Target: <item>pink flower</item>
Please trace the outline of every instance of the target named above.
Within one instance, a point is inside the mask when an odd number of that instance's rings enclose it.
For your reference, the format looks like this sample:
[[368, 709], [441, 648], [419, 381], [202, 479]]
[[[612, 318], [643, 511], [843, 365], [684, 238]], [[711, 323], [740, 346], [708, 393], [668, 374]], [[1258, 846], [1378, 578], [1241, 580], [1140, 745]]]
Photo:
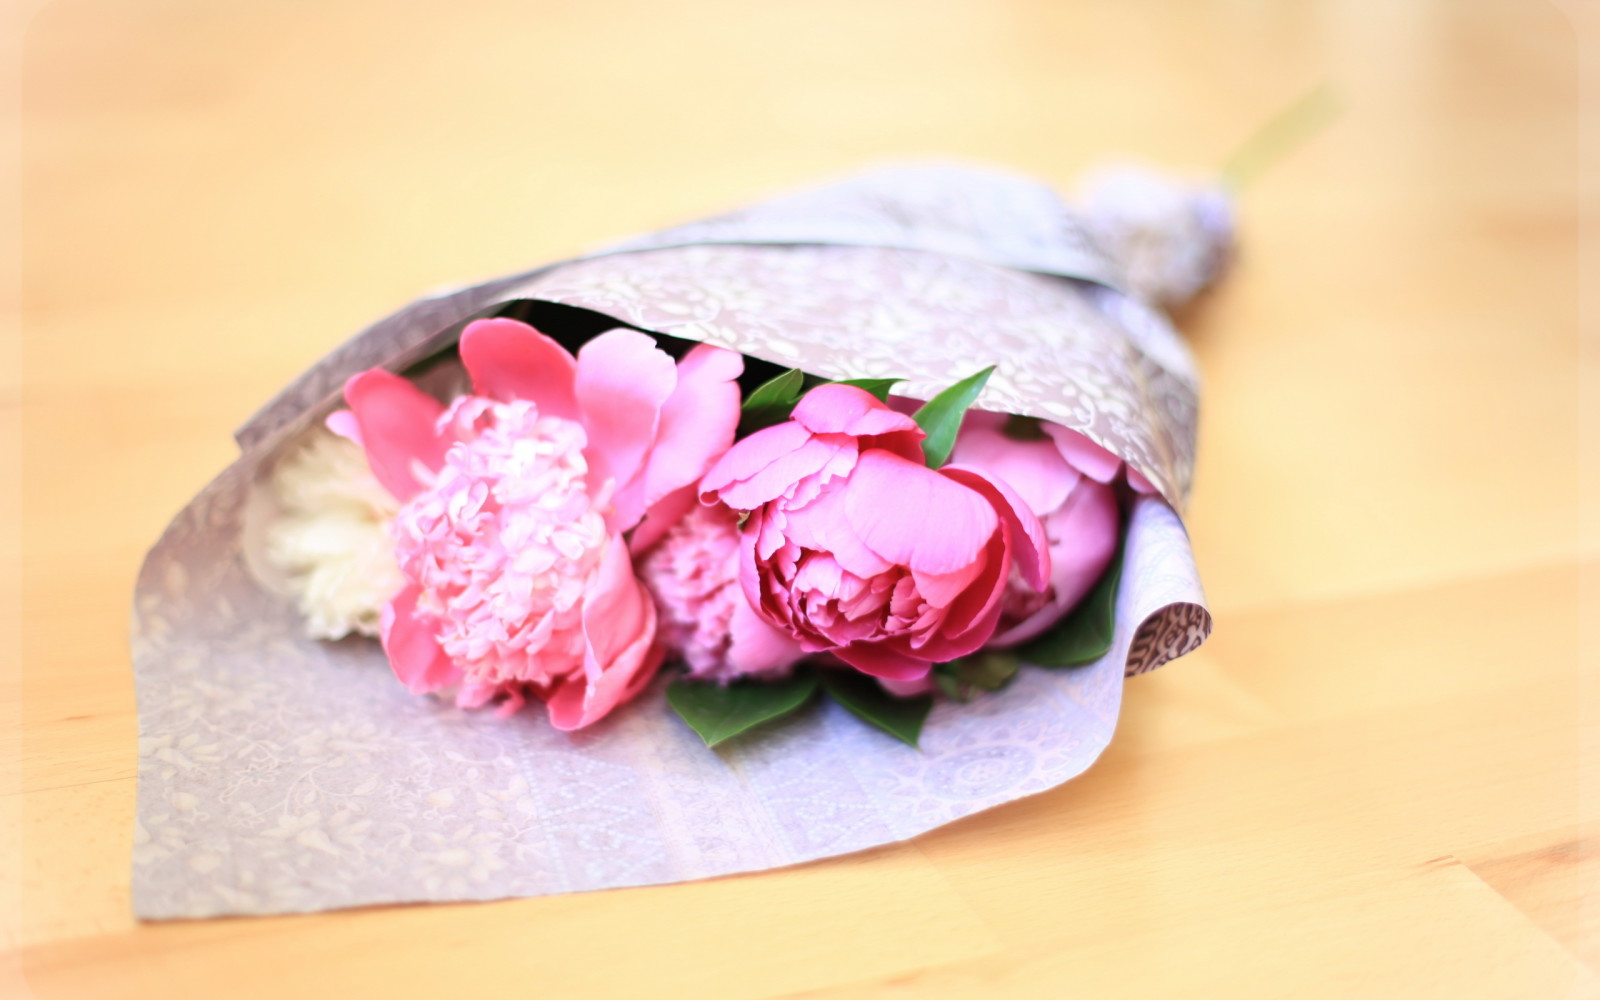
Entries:
[[743, 677], [776, 678], [784, 676], [806, 653], [793, 638], [764, 621], [752, 608], [739, 582], [739, 535], [736, 515], [726, 507], [695, 505], [640, 562], [640, 574], [655, 597], [668, 645], [682, 653], [693, 677], [726, 683]]
[[912, 698], [932, 694], [936, 689], [935, 676], [930, 672], [921, 677], [910, 680], [899, 681], [886, 678], [879, 678], [878, 683], [890, 694], [899, 698]]
[[[1120, 534], [1120, 512], [1114, 482], [1125, 466], [1121, 460], [1082, 435], [1050, 422], [1038, 424], [1046, 436], [1036, 440], [1020, 440], [1005, 434], [1006, 416], [974, 411], [967, 415], [951, 458], [1009, 485], [1043, 522], [1052, 562], [1047, 586], [1038, 588], [1014, 573], [1003, 602], [1000, 627], [990, 646], [1015, 645], [1040, 635], [1081, 601], [1107, 568], [1116, 551]], [[1154, 493], [1152, 485], [1134, 469], [1127, 467], [1129, 482], [1139, 492]]]
[[710, 346], [696, 347], [677, 365], [643, 333], [615, 329], [588, 342], [576, 357], [526, 324], [495, 318], [471, 323], [462, 334], [459, 352], [475, 389], [446, 408], [399, 376], [377, 368], [354, 375], [344, 387], [349, 410], [332, 414], [328, 427], [362, 445], [375, 476], [402, 503], [392, 528], [406, 585], [383, 611], [381, 640], [397, 677], [415, 693], [457, 688], [457, 703], [472, 707], [502, 696], [507, 713], [520, 707], [527, 692], [545, 700], [552, 724], [567, 731], [589, 725], [638, 692], [660, 666], [654, 605], [633, 571], [626, 531], [641, 548], [693, 504], [696, 481], [731, 443], [739, 416], [740, 355]]
[[998, 622], [1007, 581], [1015, 564], [1025, 579], [1043, 590], [1050, 568], [1041, 525], [1012, 490], [973, 470], [951, 465], [935, 472], [924, 465], [919, 426], [859, 388], [833, 384], [814, 389], [798, 403], [790, 421], [758, 432], [733, 445], [701, 482], [702, 499], [749, 513], [741, 538], [741, 583], [750, 602], [766, 620], [792, 634], [808, 652], [828, 651], [867, 674], [899, 682], [921, 678], [934, 664], [972, 653], [990, 638]]

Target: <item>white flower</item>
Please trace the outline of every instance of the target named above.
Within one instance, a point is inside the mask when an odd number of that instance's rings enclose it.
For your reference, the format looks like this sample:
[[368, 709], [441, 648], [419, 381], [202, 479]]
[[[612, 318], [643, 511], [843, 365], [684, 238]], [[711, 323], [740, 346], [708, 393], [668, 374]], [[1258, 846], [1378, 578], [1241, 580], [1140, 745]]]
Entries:
[[376, 637], [382, 609], [405, 584], [397, 562], [390, 527], [399, 505], [371, 473], [362, 447], [319, 428], [298, 448], [276, 464], [267, 483], [278, 513], [267, 527], [264, 554], [271, 565], [286, 576], [287, 584], [306, 620], [308, 634], [314, 638], [337, 639], [353, 633]]

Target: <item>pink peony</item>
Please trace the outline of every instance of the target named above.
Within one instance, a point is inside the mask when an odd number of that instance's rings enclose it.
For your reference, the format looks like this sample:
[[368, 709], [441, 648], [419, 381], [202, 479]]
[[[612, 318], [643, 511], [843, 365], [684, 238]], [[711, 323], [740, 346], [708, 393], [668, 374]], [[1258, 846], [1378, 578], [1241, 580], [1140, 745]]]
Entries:
[[475, 391], [445, 407], [404, 379], [379, 368], [358, 373], [344, 387], [349, 410], [331, 415], [328, 427], [362, 445], [375, 477], [402, 503], [392, 528], [406, 585], [383, 611], [382, 641], [396, 676], [414, 693], [456, 688], [458, 704], [473, 707], [504, 696], [503, 711], [515, 711], [529, 692], [544, 700], [553, 725], [567, 731], [590, 724], [639, 691], [660, 665], [654, 604], [633, 571], [626, 531], [641, 545], [664, 532], [694, 501], [694, 483], [731, 443], [739, 416], [740, 355], [716, 347], [698, 346], [677, 365], [643, 333], [615, 329], [588, 342], [575, 358], [553, 340], [512, 319], [474, 321], [463, 332], [459, 350]]
[[728, 507], [695, 505], [640, 562], [640, 575], [655, 597], [667, 644], [681, 653], [693, 677], [725, 683], [744, 677], [775, 678], [785, 676], [806, 653], [790, 635], [771, 626], [753, 610], [739, 582], [739, 534], [736, 516]]
[[[1007, 416], [971, 411], [962, 427], [951, 460], [981, 471], [1013, 489], [1042, 521], [1052, 563], [1047, 587], [1037, 587], [1013, 573], [1002, 607], [1001, 624], [990, 645], [1007, 647], [1039, 636], [1081, 601], [1106, 570], [1116, 550], [1120, 533], [1120, 512], [1114, 483], [1125, 463], [1077, 432], [1045, 421], [1038, 425], [1046, 436], [1033, 440], [1020, 440], [1004, 433]], [[1127, 466], [1129, 482], [1139, 492], [1152, 493], [1154, 488], [1141, 474]]]
[[921, 428], [859, 388], [834, 384], [815, 388], [798, 403], [790, 421], [759, 431], [734, 445], [701, 481], [703, 502], [722, 502], [749, 515], [742, 532], [740, 581], [750, 602], [766, 620], [792, 634], [810, 652], [827, 651], [868, 674], [898, 682], [924, 677], [933, 664], [969, 654], [984, 644], [995, 630], [1013, 564], [1037, 590], [1045, 587], [1050, 565], [1041, 525], [1014, 491], [974, 470], [953, 466], [934, 471], [924, 465]]

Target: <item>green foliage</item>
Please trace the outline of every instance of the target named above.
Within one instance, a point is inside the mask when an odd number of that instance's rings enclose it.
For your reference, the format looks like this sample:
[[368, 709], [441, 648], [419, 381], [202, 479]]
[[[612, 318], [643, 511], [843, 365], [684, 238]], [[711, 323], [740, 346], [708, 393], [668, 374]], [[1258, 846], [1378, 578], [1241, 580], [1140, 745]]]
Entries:
[[854, 715], [911, 746], [916, 748], [922, 727], [932, 706], [932, 697], [898, 698], [890, 695], [872, 678], [852, 670], [827, 669], [818, 671], [824, 690], [843, 707]]
[[882, 402], [887, 403], [889, 395], [893, 386], [905, 380], [897, 378], [884, 378], [880, 379], [865, 378], [859, 379], [840, 380], [837, 384], [854, 386], [862, 389], [872, 394]]
[[1019, 650], [1022, 661], [1044, 667], [1074, 667], [1097, 661], [1109, 652], [1114, 634], [1115, 618], [1115, 600], [1122, 569], [1123, 553], [1119, 550], [1102, 577], [1079, 604], [1048, 631]]
[[[740, 422], [737, 433], [740, 438], [754, 432], [788, 420], [794, 407], [808, 390], [827, 383], [812, 376], [807, 376], [798, 369], [790, 369], [760, 385], [748, 395], [742, 405]], [[869, 378], [842, 380], [837, 384], [851, 385], [870, 393], [885, 403], [893, 385], [905, 380], [897, 378]]]
[[760, 725], [793, 713], [805, 705], [817, 690], [818, 682], [815, 672], [801, 669], [788, 679], [776, 682], [740, 681], [725, 686], [712, 682], [678, 679], [668, 687], [666, 694], [669, 704], [701, 737], [709, 748]]
[[740, 421], [737, 433], [741, 438], [751, 433], [783, 422], [788, 419], [804, 388], [805, 376], [799, 369], [790, 369], [760, 385], [748, 395], [742, 404]]
[[1008, 685], [1018, 672], [1021, 660], [1011, 650], [982, 650], [972, 655], [934, 667], [934, 679], [940, 690], [955, 701], [970, 701], [975, 691], [997, 691]]
[[1050, 439], [1048, 435], [1043, 429], [1041, 421], [1036, 418], [1015, 414], [1009, 414], [1002, 430], [1004, 435], [1014, 440], [1025, 441], [1041, 441]]
[[996, 367], [992, 365], [952, 385], [924, 404], [913, 417], [927, 435], [923, 445], [927, 466], [932, 469], [940, 468], [948, 459], [966, 411], [976, 399]]

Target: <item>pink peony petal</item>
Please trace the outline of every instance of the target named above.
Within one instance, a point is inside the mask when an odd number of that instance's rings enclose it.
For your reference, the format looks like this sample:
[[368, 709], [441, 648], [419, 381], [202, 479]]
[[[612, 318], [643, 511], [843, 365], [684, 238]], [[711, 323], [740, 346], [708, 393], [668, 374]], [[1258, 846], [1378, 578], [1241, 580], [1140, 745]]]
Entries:
[[575, 731], [597, 722], [614, 708], [635, 698], [653, 679], [663, 660], [663, 651], [655, 643], [639, 640], [627, 649], [624, 656], [619, 656], [614, 669], [592, 685], [582, 673], [555, 682], [546, 700], [547, 715], [553, 727], [564, 732]]
[[951, 479], [881, 449], [864, 452], [843, 487], [845, 521], [867, 548], [889, 562], [934, 575], [958, 572], [977, 558], [1000, 523], [995, 510], [986, 497]]
[[639, 691], [659, 667], [662, 657], [655, 640], [656, 614], [654, 603], [634, 572], [625, 541], [619, 532], [613, 535], [584, 599], [583, 622], [587, 647], [583, 673], [558, 682], [546, 705], [554, 727], [568, 731], [592, 724]]
[[1106, 570], [1116, 552], [1120, 535], [1120, 511], [1115, 492], [1111, 487], [1096, 483], [1084, 483], [1061, 509], [1049, 519], [1049, 530], [1053, 537], [1050, 546], [1055, 564], [1051, 573], [1051, 581], [1068, 609], [1076, 605]]
[[1120, 533], [1120, 514], [1114, 487], [1085, 479], [1060, 509], [1045, 519], [1046, 530], [1051, 539], [1051, 599], [1044, 607], [994, 637], [990, 644], [1000, 646], [1021, 643], [1041, 634], [1077, 605], [1105, 572], [1115, 554]]
[[700, 483], [701, 497], [703, 503], [723, 502], [735, 510], [752, 510], [785, 494], [805, 478], [825, 472], [836, 475], [848, 472], [855, 462], [855, 441], [841, 436], [817, 437], [798, 424], [791, 421], [758, 431], [735, 444], [710, 469]]
[[363, 447], [359, 423], [352, 412], [346, 409], [341, 409], [330, 414], [325, 421], [325, 426], [333, 433]]
[[795, 407], [791, 419], [817, 434], [843, 434], [858, 438], [857, 449], [882, 448], [917, 464], [925, 464], [921, 443], [926, 435], [911, 417], [893, 409], [859, 387], [828, 383], [809, 391]]
[[1009, 532], [999, 531], [991, 539], [981, 562], [982, 572], [945, 612], [942, 622], [936, 630], [918, 635], [902, 634], [891, 637], [886, 643], [896, 651], [934, 662], [943, 662], [973, 653], [988, 641], [999, 622], [1010, 566]]
[[973, 562], [953, 573], [947, 574], [931, 574], [916, 570], [911, 571], [917, 590], [928, 603], [940, 608], [949, 606], [962, 592], [976, 580], [983, 568], [981, 564]]
[[950, 464], [979, 469], [990, 478], [1007, 484], [1019, 495], [1034, 514], [1042, 516], [1059, 507], [1083, 475], [1064, 459], [1056, 445], [1050, 440], [1024, 441], [1011, 438], [995, 427], [974, 424], [969, 420], [962, 428], [950, 458]]
[[822, 434], [827, 433], [846, 434], [857, 437], [883, 435], [905, 431], [921, 438], [923, 433], [912, 417], [895, 411], [868, 392], [858, 387], [829, 382], [808, 391], [792, 411], [791, 419], [813, 433]]
[[604, 333], [585, 344], [578, 354], [575, 393], [589, 442], [584, 454], [590, 461], [591, 494], [598, 494], [608, 479], [616, 483], [617, 509], [611, 524], [620, 531], [630, 529], [645, 512], [642, 489], [633, 488], [634, 479], [642, 477], [644, 459], [655, 440], [662, 407], [677, 384], [676, 366], [669, 355], [657, 348], [649, 335], [630, 330], [618, 329]]
[[526, 698], [520, 687], [512, 686], [505, 691], [506, 698], [496, 709], [494, 713], [496, 718], [505, 719], [514, 715], [526, 705]]
[[865, 579], [890, 571], [896, 564], [869, 548], [861, 534], [849, 521], [846, 508], [848, 503], [846, 487], [840, 487], [829, 491], [803, 509], [786, 511], [784, 526], [781, 536], [801, 548], [828, 553], [848, 572]]
[[584, 726], [584, 704], [588, 686], [586, 680], [580, 675], [556, 681], [545, 699], [547, 716], [554, 729], [566, 732], [576, 731]]
[[911, 682], [926, 677], [931, 670], [932, 661], [914, 658], [875, 643], [859, 643], [831, 650], [834, 655], [862, 672], [878, 678], [899, 682]]
[[1082, 434], [1055, 423], [1042, 420], [1041, 427], [1054, 442], [1062, 457], [1074, 468], [1098, 482], [1109, 483], [1115, 478], [1122, 465], [1122, 460]]
[[583, 616], [587, 649], [585, 669], [592, 683], [609, 663], [633, 644], [638, 637], [653, 640], [655, 625], [654, 604], [634, 572], [630, 556], [620, 534], [614, 534], [585, 595]]
[[741, 393], [737, 380], [743, 370], [743, 357], [735, 352], [703, 344], [692, 349], [677, 366], [677, 385], [661, 409], [659, 428], [645, 469], [643, 503], [650, 508], [664, 496], [699, 480], [733, 443], [740, 416]]
[[900, 698], [914, 698], [932, 693], [936, 685], [931, 672], [919, 680], [909, 681], [898, 681], [885, 678], [879, 678], [880, 686], [892, 696]]
[[1130, 464], [1126, 465], [1130, 487], [1142, 495], [1155, 495], [1159, 492], [1146, 476]]
[[694, 483], [690, 484], [662, 498], [648, 509], [644, 516], [632, 531], [629, 541], [630, 551], [634, 554], [643, 553], [661, 539], [682, 517], [697, 505], [698, 491]]
[[[982, 429], [998, 433], [1003, 431], [1009, 419], [1009, 415], [989, 410], [969, 409], [965, 415], [960, 429], [961, 433], [974, 429]], [[904, 401], [902, 397], [891, 397], [891, 404], [905, 412], [913, 414], [922, 404], [916, 400]]]
[[416, 475], [419, 464], [427, 470], [437, 470], [442, 464], [449, 442], [438, 434], [437, 421], [444, 407], [405, 379], [382, 369], [375, 368], [354, 375], [345, 384], [344, 395], [352, 413], [372, 471], [377, 479], [400, 501], [408, 500], [424, 485]]
[[941, 474], [983, 495], [1001, 517], [1010, 534], [1011, 557], [1025, 582], [1036, 590], [1043, 590], [1050, 577], [1050, 552], [1043, 525], [1007, 483], [974, 470], [955, 466], [947, 466], [940, 470]]
[[729, 625], [730, 643], [727, 654], [728, 665], [739, 674], [770, 674], [793, 664], [805, 656], [805, 652], [791, 636], [768, 623], [745, 601], [739, 601], [735, 606]]
[[825, 552], [818, 552], [810, 555], [800, 566], [791, 583], [794, 589], [814, 593], [826, 600], [838, 599], [841, 595], [845, 573], [837, 559]]
[[410, 584], [383, 609], [381, 620], [382, 645], [395, 675], [412, 694], [420, 694], [438, 690], [458, 681], [461, 673], [440, 647], [428, 622], [415, 611], [419, 588]]
[[542, 415], [577, 421], [579, 411], [574, 391], [577, 363], [566, 349], [528, 324], [505, 318], [475, 320], [463, 330], [459, 348], [462, 361], [472, 379], [475, 394], [504, 402], [527, 400], [534, 402]]
[[457, 707], [469, 709], [481, 708], [494, 700], [504, 690], [504, 685], [499, 683], [476, 681], [463, 677], [457, 688], [455, 702]]
[[765, 528], [765, 520], [760, 510], [752, 514], [740, 533], [738, 582], [747, 602], [760, 615], [775, 626], [792, 631], [789, 615], [789, 594], [775, 574], [761, 573], [757, 553], [758, 541]]

